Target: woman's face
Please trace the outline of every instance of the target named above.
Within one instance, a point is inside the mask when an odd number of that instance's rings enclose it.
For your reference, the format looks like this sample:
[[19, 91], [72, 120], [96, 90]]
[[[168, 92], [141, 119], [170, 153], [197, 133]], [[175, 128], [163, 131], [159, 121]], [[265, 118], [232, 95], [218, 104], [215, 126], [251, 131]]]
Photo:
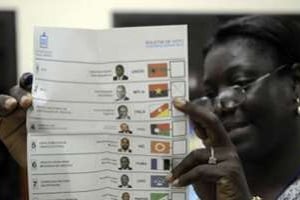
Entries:
[[[218, 115], [228, 133], [229, 137], [236, 146], [239, 154], [242, 159], [258, 159], [262, 158], [272, 151], [279, 147], [288, 137], [295, 128], [295, 115], [293, 111], [296, 108], [293, 99], [293, 83], [288, 75], [284, 76], [278, 76], [279, 73], [255, 84], [246, 91], [247, 95], [246, 101], [240, 106], [222, 113]], [[234, 85], [244, 85], [271, 71], [278, 66], [278, 62], [274, 59], [276, 54], [271, 47], [260, 48], [242, 39], [233, 39], [214, 47], [208, 53], [204, 62], [204, 87], [207, 93], [213, 96], [218, 96], [227, 88]]]

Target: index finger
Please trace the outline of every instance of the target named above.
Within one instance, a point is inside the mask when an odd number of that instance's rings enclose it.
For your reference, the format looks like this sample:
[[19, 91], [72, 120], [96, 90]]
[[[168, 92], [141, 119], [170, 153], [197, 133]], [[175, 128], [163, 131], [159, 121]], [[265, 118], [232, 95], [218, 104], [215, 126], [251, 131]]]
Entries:
[[14, 98], [10, 96], [6, 95], [0, 95], [0, 117], [4, 117], [11, 113], [17, 106], [17, 100]]
[[174, 102], [174, 106], [179, 110], [188, 115], [191, 119], [192, 120], [197, 123], [200, 123], [202, 127], [206, 129], [206, 131], [207, 135], [211, 142], [212, 147], [213, 146], [232, 146], [231, 140], [230, 140], [224, 127], [219, 119], [214, 113], [203, 107], [187, 101], [185, 99], [179, 98], [175, 98], [173, 102]]

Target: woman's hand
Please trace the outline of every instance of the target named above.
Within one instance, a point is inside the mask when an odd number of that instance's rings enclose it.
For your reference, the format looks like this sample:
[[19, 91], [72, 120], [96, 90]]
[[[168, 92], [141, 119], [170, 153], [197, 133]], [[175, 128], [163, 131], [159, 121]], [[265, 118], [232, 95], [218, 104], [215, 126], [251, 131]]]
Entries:
[[[175, 107], [189, 116], [192, 122], [194, 122], [196, 134], [202, 139], [206, 147], [205, 149], [197, 149], [192, 152], [177, 166], [172, 170], [172, 174], [168, 178], [169, 182], [176, 186], [185, 186], [192, 184], [199, 197], [204, 200], [247, 200], [251, 199], [251, 195], [247, 183], [240, 160], [234, 146], [229, 138], [225, 129], [219, 119], [215, 114], [200, 106], [177, 98], [174, 102]], [[214, 150], [214, 155], [217, 160], [216, 164], [209, 164], [208, 161], [211, 154]]]
[[30, 93], [32, 81], [32, 74], [28, 73], [23, 74], [20, 80], [20, 84], [10, 89], [10, 96], [6, 95], [0, 95], [0, 139], [5, 145], [12, 156], [21, 166], [25, 168], [27, 164], [26, 137], [27, 137], [26, 124], [26, 110], [31, 106], [32, 102], [32, 97]]

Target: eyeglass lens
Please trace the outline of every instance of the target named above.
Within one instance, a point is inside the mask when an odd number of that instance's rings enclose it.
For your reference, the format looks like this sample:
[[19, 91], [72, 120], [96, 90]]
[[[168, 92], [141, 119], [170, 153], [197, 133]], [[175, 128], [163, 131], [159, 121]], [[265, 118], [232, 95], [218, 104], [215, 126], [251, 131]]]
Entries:
[[220, 109], [225, 110], [235, 108], [245, 101], [246, 97], [245, 90], [241, 87], [237, 85], [230, 87], [223, 90], [218, 96], [214, 98], [210, 98], [206, 96], [203, 97], [197, 100], [195, 103], [208, 109], [213, 112], [217, 110], [215, 109]]

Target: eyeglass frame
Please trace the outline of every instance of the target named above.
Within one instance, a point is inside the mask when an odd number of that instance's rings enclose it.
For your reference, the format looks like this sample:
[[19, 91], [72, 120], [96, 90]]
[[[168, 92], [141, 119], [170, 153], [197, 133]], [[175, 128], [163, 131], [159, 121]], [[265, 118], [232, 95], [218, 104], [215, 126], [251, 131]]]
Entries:
[[[234, 106], [237, 107], [239, 106], [246, 101], [247, 97], [247, 93], [246, 89], [250, 87], [252, 87], [262, 81], [265, 80], [275, 74], [281, 70], [286, 69], [286, 68], [292, 66], [289, 64], [284, 64], [277, 67], [271, 71], [264, 74], [260, 76], [254, 80], [247, 84], [242, 86], [237, 84], [232, 86], [227, 87], [225, 90], [229, 90], [231, 88], [240, 88], [242, 93], [244, 97], [242, 101], [239, 102]], [[207, 96], [203, 96], [196, 100], [197, 103], [200, 103], [200, 101], [205, 99], [210, 101], [210, 110], [216, 111], [216, 102], [215, 102], [218, 96], [213, 98], [211, 98]], [[219, 98], [218, 107], [219, 107], [223, 110], [229, 109], [231, 108], [225, 108], [221, 103]]]

